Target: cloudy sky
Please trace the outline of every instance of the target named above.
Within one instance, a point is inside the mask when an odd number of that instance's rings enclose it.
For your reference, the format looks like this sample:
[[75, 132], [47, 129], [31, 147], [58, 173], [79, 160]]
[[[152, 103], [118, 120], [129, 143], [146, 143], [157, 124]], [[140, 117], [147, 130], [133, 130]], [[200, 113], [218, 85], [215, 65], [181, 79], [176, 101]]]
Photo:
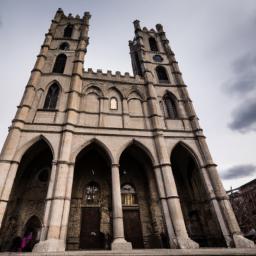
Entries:
[[58, 7], [62, 8], [66, 14], [70, 13], [82, 15], [84, 11], [90, 11], [92, 15], [89, 35], [90, 43], [85, 63], [85, 68], [119, 71], [123, 73], [128, 71], [132, 73], [128, 45], [128, 40], [134, 38], [132, 20], [139, 19], [143, 27], [154, 28], [156, 23], [162, 23], [175, 53], [199, 118], [210, 148], [214, 160], [217, 164], [226, 189], [237, 187], [251, 180], [256, 177], [256, 39], [256, 0], [217, 0], [213, 1], [179, 0], [131, 0], [127, 1], [115, 0], [21, 0], [0, 0], [0, 80], [1, 89], [0, 98], [0, 149], [4, 142], [7, 132], [16, 111], [16, 107], [19, 103], [46, 32]]

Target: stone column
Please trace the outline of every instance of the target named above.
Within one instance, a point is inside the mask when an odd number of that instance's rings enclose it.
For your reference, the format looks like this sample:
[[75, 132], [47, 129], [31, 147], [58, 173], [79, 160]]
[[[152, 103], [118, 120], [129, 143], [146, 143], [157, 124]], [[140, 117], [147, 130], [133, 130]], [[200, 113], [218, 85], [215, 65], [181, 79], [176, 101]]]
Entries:
[[163, 180], [160, 167], [159, 166], [155, 166], [154, 169], [155, 177], [157, 185], [158, 191], [159, 196], [163, 212], [165, 222], [171, 248], [178, 248], [178, 245], [175, 233], [169, 212], [168, 207], [166, 196], [164, 188]]
[[19, 163], [20, 162], [13, 162], [10, 164], [10, 168], [8, 168], [8, 171], [5, 171], [5, 177], [4, 181], [5, 181], [2, 191], [0, 201], [0, 229], [1, 227], [2, 222], [5, 212], [9, 199], [14, 182], [15, 177], [18, 169]]
[[244, 238], [242, 234], [231, 205], [228, 197], [222, 183], [217, 170], [216, 166], [213, 162], [207, 145], [204, 136], [201, 136], [197, 139], [199, 140], [199, 144], [201, 148], [206, 161], [206, 169], [214, 192], [219, 205], [220, 209], [222, 213], [222, 219], [226, 221], [226, 225], [227, 225], [230, 233], [233, 237], [233, 241], [236, 248], [254, 248], [255, 244], [250, 240]]
[[208, 199], [210, 199], [211, 205], [213, 210], [221, 229], [223, 235], [226, 242], [227, 247], [231, 247], [232, 240], [231, 235], [226, 224], [224, 219], [223, 218], [220, 207], [218, 203], [217, 199], [211, 184], [206, 168], [202, 167], [200, 170], [200, 175], [205, 185], [206, 191], [208, 195]]
[[55, 179], [56, 177], [56, 173], [57, 161], [52, 161], [52, 167], [50, 175], [46, 200], [45, 210], [43, 222], [43, 227], [41, 232], [40, 241], [42, 241], [46, 240], [47, 232], [48, 232], [49, 222], [50, 210], [53, 196]]
[[62, 240], [66, 241], [67, 234], [68, 228], [68, 224], [70, 208], [71, 204], [72, 188], [73, 184], [74, 168], [74, 164], [70, 164], [67, 178], [66, 189], [66, 194], [64, 202], [63, 216], [61, 225], [60, 238]]
[[127, 98], [123, 98], [122, 102], [122, 106], [123, 114], [122, 112], [123, 124], [123, 128], [128, 128], [129, 118], [129, 112], [128, 107]]
[[127, 242], [124, 237], [124, 232], [123, 217], [122, 206], [121, 195], [120, 182], [119, 165], [117, 164], [112, 164], [111, 176], [112, 178], [112, 198], [113, 218], [113, 241], [111, 245], [111, 249], [114, 250], [128, 250], [132, 249], [132, 247], [131, 243]]
[[104, 97], [99, 97], [99, 111], [98, 115], [99, 115], [98, 125], [99, 127], [103, 127], [104, 125], [104, 113], [103, 115], [104, 111], [105, 99]]

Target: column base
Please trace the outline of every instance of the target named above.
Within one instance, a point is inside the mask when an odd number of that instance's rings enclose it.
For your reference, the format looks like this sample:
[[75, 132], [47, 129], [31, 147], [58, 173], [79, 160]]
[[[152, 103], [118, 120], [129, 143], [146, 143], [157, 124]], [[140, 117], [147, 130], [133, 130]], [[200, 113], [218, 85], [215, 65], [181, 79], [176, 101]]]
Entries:
[[50, 240], [41, 241], [34, 246], [33, 251], [34, 252], [60, 252], [60, 251], [64, 252], [65, 250], [65, 242], [64, 240], [54, 239], [48, 239]]
[[248, 239], [243, 236], [238, 234], [234, 234], [233, 236], [234, 246], [236, 248], [255, 248], [255, 243], [252, 241]]
[[132, 250], [132, 245], [131, 243], [126, 241], [126, 240], [122, 238], [117, 238], [119, 239], [115, 239], [112, 243], [111, 246], [111, 250]]
[[195, 249], [199, 248], [199, 244], [194, 241], [188, 237], [187, 236], [185, 237], [177, 237], [178, 245], [180, 249]]

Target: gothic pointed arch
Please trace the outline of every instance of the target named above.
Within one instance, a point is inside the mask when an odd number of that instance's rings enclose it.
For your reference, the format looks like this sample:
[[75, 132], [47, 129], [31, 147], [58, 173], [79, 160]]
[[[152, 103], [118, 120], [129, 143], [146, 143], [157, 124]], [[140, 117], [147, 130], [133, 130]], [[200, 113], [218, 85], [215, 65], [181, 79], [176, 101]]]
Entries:
[[[44, 218], [45, 205], [53, 157], [52, 150], [46, 141], [41, 138], [35, 142], [24, 152], [19, 164], [17, 172], [15, 177], [3, 222], [0, 235], [1, 245], [3, 250], [11, 250], [12, 242], [20, 235], [22, 230], [24, 231], [24, 235], [30, 235], [33, 242], [27, 249], [31, 251], [38, 238], [35, 233], [34, 234], [25, 234], [25, 232], [29, 232], [28, 228], [32, 228], [33, 222], [39, 228], [38, 220], [34, 222], [31, 220], [27, 225], [23, 220], [28, 220], [32, 215], [36, 216], [40, 219]], [[8, 220], [15, 214], [15, 226], [11, 231], [10, 229]], [[43, 179], [40, 174], [43, 170], [47, 170], [47, 175], [43, 175]], [[18, 213], [22, 212], [22, 214]]]
[[202, 165], [200, 160], [197, 154], [196, 154], [194, 149], [192, 149], [192, 147], [184, 141], [181, 140], [179, 141], [172, 147], [170, 155], [171, 153], [172, 155], [173, 150], [178, 146], [179, 146], [185, 149], [191, 156], [195, 162], [198, 168]]
[[127, 98], [129, 99], [127, 100], [135, 98], [140, 100], [142, 101], [144, 97], [143, 96], [141, 92], [137, 89], [133, 89], [135, 88], [131, 89], [131, 90], [128, 94]]
[[69, 50], [70, 47], [68, 43], [66, 42], [62, 42], [59, 47], [60, 50]]
[[148, 41], [149, 39], [149, 43], [150, 49], [152, 51], [158, 51], [158, 46], [155, 38], [153, 37], [149, 37]]
[[71, 161], [74, 162], [76, 161], [76, 159], [81, 152], [86, 148], [92, 145], [96, 145], [95, 146], [100, 148], [105, 152], [105, 156], [106, 154], [108, 160], [112, 163], [114, 162], [113, 156], [110, 150], [105, 143], [104, 143], [96, 138], [94, 138], [84, 143], [77, 148], [74, 152], [71, 157]]
[[123, 152], [128, 148], [133, 146], [134, 147], [138, 148], [142, 151], [145, 152], [146, 156], [150, 159], [150, 164], [155, 165], [156, 161], [152, 153], [147, 146], [146, 146], [141, 142], [136, 139], [133, 139], [127, 143], [121, 148], [119, 153], [117, 157], [117, 160], [118, 158], [120, 162], [120, 158]]
[[64, 73], [67, 57], [66, 55], [62, 53], [63, 54], [59, 54], [56, 58], [53, 69], [53, 71], [51, 72], [56, 73]]
[[162, 66], [157, 66], [155, 70], [156, 72], [159, 83], [169, 83], [169, 79], [167, 73], [166, 68]]
[[139, 91], [135, 90], [132, 90], [128, 96], [128, 101], [127, 99], [128, 104], [128, 108], [130, 116], [143, 116], [142, 99], [142, 97]]
[[64, 35], [63, 36], [67, 38], [71, 38], [72, 37], [73, 29], [73, 25], [72, 24], [69, 24], [65, 27], [64, 31]]
[[99, 97], [103, 97], [104, 95], [102, 91], [99, 86], [92, 84], [94, 85], [91, 85], [87, 88], [85, 89], [84, 94], [86, 95], [91, 94], [95, 94]]
[[17, 151], [14, 157], [14, 160], [20, 162], [22, 157], [29, 149], [31, 147], [35, 144], [40, 141], [42, 141], [47, 144], [50, 150], [54, 160], [55, 154], [52, 144], [49, 140], [48, 138], [41, 134], [33, 138], [22, 145]]
[[192, 240], [196, 241], [202, 247], [218, 247], [225, 246], [225, 242], [223, 238], [222, 233], [215, 214], [212, 214], [211, 205], [207, 198], [208, 193], [203, 180], [198, 160], [192, 149], [182, 142], [178, 142], [172, 150], [170, 159], [171, 161], [172, 170], [178, 193], [180, 199], [182, 211], [188, 234]]
[[[163, 220], [161, 216], [161, 210], [157, 204], [159, 197], [153, 171], [153, 165], [150, 154], [144, 145], [136, 141], [131, 141], [122, 152], [119, 159], [121, 185], [123, 210], [124, 226], [125, 239], [132, 243], [133, 248], [154, 248], [158, 247], [159, 248], [163, 247], [162, 235], [165, 231]], [[157, 213], [158, 218], [155, 217]]]
[[[82, 249], [105, 249], [105, 246], [110, 246], [110, 240], [105, 240], [111, 233], [110, 220], [111, 216], [110, 209], [112, 204], [111, 199], [111, 168], [112, 164], [111, 155], [107, 152], [106, 145], [95, 139], [92, 140], [84, 144], [83, 147], [77, 155], [75, 159], [74, 175], [71, 199], [71, 204], [67, 237], [67, 250]], [[76, 237], [76, 241], [74, 241], [74, 237]]]
[[54, 82], [49, 88], [45, 98], [45, 100], [44, 104], [43, 109], [48, 110], [52, 110], [56, 109], [57, 104], [60, 92], [60, 87], [58, 83], [56, 82]]
[[42, 227], [42, 223], [37, 215], [32, 215], [27, 221], [24, 228], [23, 236], [29, 238], [29, 241], [27, 245], [24, 249], [23, 251], [30, 252], [31, 252], [36, 243], [38, 243], [40, 239], [40, 236]]
[[117, 92], [115, 93], [120, 97], [121, 101], [123, 98], [123, 94], [122, 93], [117, 87], [113, 86], [114, 87], [110, 87], [108, 90], [108, 92], [115, 91], [113, 92]]
[[111, 110], [115, 110], [118, 113], [122, 113], [122, 102], [123, 96], [121, 92], [116, 87], [112, 87], [108, 89], [109, 106], [110, 111]]
[[100, 100], [103, 96], [103, 94], [102, 90], [98, 87], [94, 85], [90, 86], [84, 91], [83, 96], [81, 103], [82, 104], [81, 109], [87, 112], [98, 114], [100, 111]]
[[167, 91], [163, 97], [164, 112], [164, 116], [167, 118], [172, 119], [176, 119], [178, 118], [177, 103], [177, 99], [171, 92]]

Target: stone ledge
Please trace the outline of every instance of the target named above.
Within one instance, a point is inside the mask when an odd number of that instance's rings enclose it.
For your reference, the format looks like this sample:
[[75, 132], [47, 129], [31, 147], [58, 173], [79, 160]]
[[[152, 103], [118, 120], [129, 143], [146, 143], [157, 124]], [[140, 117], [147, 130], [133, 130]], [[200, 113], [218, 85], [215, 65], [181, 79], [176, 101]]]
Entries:
[[110, 256], [155, 256], [171, 256], [178, 255], [186, 256], [211, 255], [213, 256], [218, 255], [230, 256], [247, 255], [256, 255], [256, 249], [237, 249], [215, 248], [209, 248], [205, 249], [146, 249], [136, 250], [122, 251], [124, 250], [110, 251], [103, 250], [101, 251], [71, 251], [59, 252], [37, 253], [14, 253], [8, 252], [4, 253], [0, 253], [0, 256], [30, 256], [58, 256], [62, 255], [71, 256], [105, 256], [103, 255]]

